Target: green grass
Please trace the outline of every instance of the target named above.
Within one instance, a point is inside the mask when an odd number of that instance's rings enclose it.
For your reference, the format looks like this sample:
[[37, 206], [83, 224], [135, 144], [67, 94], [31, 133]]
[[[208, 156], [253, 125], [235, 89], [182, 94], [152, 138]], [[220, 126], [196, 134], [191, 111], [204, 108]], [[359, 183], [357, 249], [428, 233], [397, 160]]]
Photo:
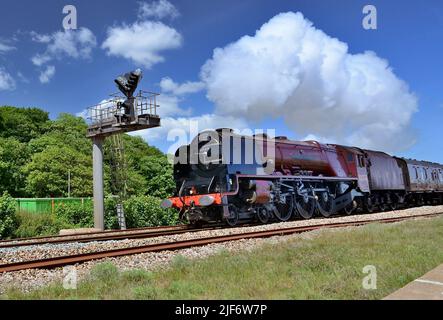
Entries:
[[[2, 298], [7, 299], [380, 299], [437, 266], [443, 262], [443, 217], [417, 221], [410, 221], [397, 224], [373, 224], [359, 228], [325, 230], [312, 237], [300, 237], [282, 244], [270, 244], [254, 251], [234, 254], [226, 252], [201, 260], [192, 261], [178, 255], [170, 268], [152, 272], [136, 270], [124, 272], [120, 272], [111, 264], [102, 264], [95, 267], [89, 277], [80, 283], [77, 290], [64, 290], [60, 284], [53, 285], [25, 294], [13, 289], [9, 290]], [[376, 265], [378, 278], [376, 290], [363, 290], [362, 285], [363, 275], [362, 268], [367, 265]]]

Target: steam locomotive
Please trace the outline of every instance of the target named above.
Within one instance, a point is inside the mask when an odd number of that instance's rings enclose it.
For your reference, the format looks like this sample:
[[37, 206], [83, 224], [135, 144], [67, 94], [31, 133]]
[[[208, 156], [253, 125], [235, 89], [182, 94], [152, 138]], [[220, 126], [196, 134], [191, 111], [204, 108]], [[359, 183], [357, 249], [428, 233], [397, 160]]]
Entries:
[[391, 210], [402, 207], [443, 204], [443, 165], [424, 161], [420, 161], [390, 156], [383, 152], [333, 144], [322, 144], [316, 141], [292, 141], [283, 136], [270, 138], [265, 134], [249, 136], [236, 134], [230, 129], [206, 130], [197, 135], [192, 142], [179, 148], [175, 154], [174, 163], [174, 179], [176, 183], [176, 191], [174, 196], [161, 202], [163, 207], [172, 207], [177, 209], [182, 220], [195, 224], [224, 221], [232, 227], [241, 221], [259, 221], [264, 224], [273, 221], [285, 221], [295, 218], [309, 219], [317, 215], [328, 217], [338, 214], [351, 214], [355, 212], [368, 212]]

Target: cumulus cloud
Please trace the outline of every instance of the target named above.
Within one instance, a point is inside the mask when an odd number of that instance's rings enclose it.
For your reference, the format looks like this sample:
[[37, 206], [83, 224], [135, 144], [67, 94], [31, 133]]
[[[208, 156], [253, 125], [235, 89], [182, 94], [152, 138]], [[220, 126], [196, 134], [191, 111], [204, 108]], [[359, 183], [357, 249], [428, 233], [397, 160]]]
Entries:
[[48, 66], [47, 66], [45, 70], [41, 72], [39, 77], [39, 81], [44, 84], [49, 83], [51, 79], [55, 74], [55, 70], [56, 72], [55, 66], [50, 65]]
[[282, 117], [288, 127], [301, 135], [310, 135], [320, 137], [328, 137], [329, 141], [389, 151], [399, 151], [413, 145], [415, 137], [410, 127], [411, 116], [417, 111], [417, 100], [414, 94], [409, 91], [407, 84], [396, 76], [386, 60], [380, 58], [373, 52], [350, 54], [346, 44], [316, 28], [300, 13], [289, 12], [277, 15], [259, 29], [254, 36], [245, 36], [223, 48], [215, 48], [212, 59], [206, 62], [201, 71], [201, 77], [207, 88], [207, 98], [215, 103], [217, 115], [247, 118], [258, 121], [268, 117]]
[[173, 19], [178, 17], [180, 14], [176, 7], [167, 0], [157, 0], [159, 1], [154, 1], [150, 3], [144, 2], [139, 2], [139, 8], [138, 15], [139, 19], [147, 19], [145, 18], [160, 19], [166, 18], [168, 17]]
[[163, 117], [174, 116], [186, 116], [191, 115], [193, 109], [189, 108], [185, 109], [179, 106], [184, 101], [179, 97], [174, 95], [162, 93], [157, 99], [157, 103], [161, 106], [158, 111], [159, 115]]
[[0, 91], [13, 90], [15, 89], [16, 85], [16, 83], [13, 77], [7, 72], [2, 68], [0, 68]]
[[123, 57], [131, 60], [138, 65], [142, 65], [148, 69], [152, 67], [153, 65], [164, 61], [164, 57], [159, 54], [163, 51], [180, 47], [182, 43], [182, 36], [173, 28], [166, 25], [161, 22], [146, 21], [136, 22], [131, 25], [116, 26], [108, 28], [107, 37], [101, 47], [106, 50], [108, 55], [112, 56]]
[[194, 82], [188, 81], [184, 83], [181, 84], [174, 82], [171, 78], [167, 77], [163, 77], [160, 83], [160, 86], [162, 90], [162, 92], [166, 92], [171, 93], [175, 95], [182, 95], [186, 94], [199, 92], [205, 88], [205, 84], [202, 82]]
[[164, 117], [161, 121], [161, 127], [145, 130], [133, 133], [133, 135], [140, 135], [147, 141], [165, 142], [166, 139], [169, 142], [174, 142], [181, 141], [176, 145], [171, 145], [169, 152], [175, 152], [176, 147], [181, 144], [190, 142], [198, 132], [208, 129], [215, 129], [225, 127], [241, 130], [249, 127], [248, 126], [245, 120], [233, 117], [216, 115], [217, 114], [204, 114], [199, 116], [187, 117]]
[[32, 40], [39, 43], [46, 44], [46, 50], [42, 53], [35, 54], [31, 59], [34, 65], [41, 66], [55, 59], [60, 59], [67, 57], [78, 59], [88, 59], [91, 57], [91, 53], [93, 49], [97, 44], [96, 38], [92, 31], [84, 27], [77, 30], [70, 30], [58, 31], [52, 34], [39, 34], [35, 32], [31, 32]]

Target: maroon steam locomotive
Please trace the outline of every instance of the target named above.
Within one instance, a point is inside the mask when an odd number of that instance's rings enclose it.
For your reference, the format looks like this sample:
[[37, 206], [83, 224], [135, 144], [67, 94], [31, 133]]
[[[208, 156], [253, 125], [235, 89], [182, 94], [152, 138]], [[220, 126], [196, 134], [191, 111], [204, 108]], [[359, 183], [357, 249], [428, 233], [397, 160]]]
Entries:
[[284, 137], [269, 138], [264, 134], [250, 136], [238, 135], [228, 128], [201, 132], [190, 144], [180, 147], [175, 154], [174, 177], [176, 184], [175, 196], [163, 201], [162, 206], [179, 209], [182, 220], [195, 224], [207, 222], [224, 221], [230, 225], [235, 225], [240, 221], [258, 220], [264, 224], [272, 220], [285, 221], [297, 217], [309, 219], [316, 215], [327, 217], [340, 213], [351, 214], [358, 211], [369, 212], [391, 210], [402, 207], [443, 204], [443, 165], [429, 162], [393, 157], [383, 152], [367, 150], [356, 147], [320, 143], [315, 141], [292, 141]]

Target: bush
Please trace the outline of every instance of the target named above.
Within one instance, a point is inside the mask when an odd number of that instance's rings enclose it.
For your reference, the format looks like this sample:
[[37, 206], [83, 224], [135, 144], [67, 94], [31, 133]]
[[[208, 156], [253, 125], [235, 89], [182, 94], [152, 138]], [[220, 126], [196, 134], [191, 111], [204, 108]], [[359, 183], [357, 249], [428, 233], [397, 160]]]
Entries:
[[14, 237], [21, 238], [28, 237], [43, 236], [54, 235], [58, 234], [61, 229], [73, 228], [73, 226], [61, 221], [52, 215], [48, 213], [39, 213], [39, 214], [24, 212], [17, 213], [18, 227], [14, 232]]
[[118, 229], [119, 227], [116, 209], [117, 202], [117, 198], [112, 196], [106, 196], [104, 205], [105, 207], [104, 219], [105, 221], [105, 228], [108, 229]]
[[71, 225], [76, 227], [85, 228], [93, 227], [93, 205], [91, 201], [87, 201], [83, 203], [62, 203], [58, 204], [55, 208], [55, 212], [57, 219], [66, 224]]
[[0, 238], [4, 238], [12, 236], [13, 232], [17, 226], [17, 221], [15, 213], [16, 213], [16, 202], [9, 194], [5, 192], [0, 198]]
[[176, 211], [172, 209], [164, 209], [160, 207], [161, 199], [150, 196], [134, 196], [124, 202], [124, 208], [127, 227], [130, 228], [172, 225], [177, 224], [178, 220], [178, 215]]

